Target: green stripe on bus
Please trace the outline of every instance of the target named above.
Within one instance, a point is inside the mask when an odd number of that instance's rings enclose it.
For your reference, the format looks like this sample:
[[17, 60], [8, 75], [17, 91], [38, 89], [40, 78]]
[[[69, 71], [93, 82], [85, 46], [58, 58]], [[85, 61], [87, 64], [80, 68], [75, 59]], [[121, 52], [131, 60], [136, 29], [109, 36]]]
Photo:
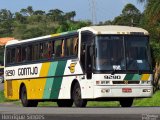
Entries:
[[134, 74], [134, 75], [132, 79], [132, 80], [137, 81], [135, 80], [139, 81], [141, 77], [142, 76], [138, 74]]
[[[50, 98], [50, 96], [51, 92], [54, 79], [55, 78], [47, 78], [45, 88], [43, 95], [43, 98], [46, 99]], [[48, 72], [48, 76], [55, 76], [56, 71], [58, 63], [59, 62], [52, 62], [50, 65], [49, 71]]]
[[125, 80], [132, 80], [132, 79], [134, 75], [135, 74], [127, 74], [124, 79]]
[[[51, 99], [58, 99], [60, 88], [61, 90], [61, 86], [63, 77], [57, 77], [55, 78], [54, 78], [52, 86], [52, 90], [50, 96]], [[55, 76], [63, 76], [64, 75], [64, 71], [66, 66], [67, 61], [59, 61], [57, 67], [56, 71]]]

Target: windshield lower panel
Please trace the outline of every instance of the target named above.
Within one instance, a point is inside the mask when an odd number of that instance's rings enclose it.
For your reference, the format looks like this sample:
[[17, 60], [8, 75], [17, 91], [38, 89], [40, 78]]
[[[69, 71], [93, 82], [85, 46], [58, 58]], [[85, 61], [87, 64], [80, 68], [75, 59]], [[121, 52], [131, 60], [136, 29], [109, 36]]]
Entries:
[[114, 71], [112, 70], [121, 71], [127, 70], [132, 71], [144, 71], [151, 70], [150, 62], [151, 64], [150, 56], [150, 52], [148, 38], [147, 36], [128, 36], [106, 35], [100, 35], [102, 36], [97, 36], [95, 43], [96, 54], [95, 59], [95, 69], [99, 71]]

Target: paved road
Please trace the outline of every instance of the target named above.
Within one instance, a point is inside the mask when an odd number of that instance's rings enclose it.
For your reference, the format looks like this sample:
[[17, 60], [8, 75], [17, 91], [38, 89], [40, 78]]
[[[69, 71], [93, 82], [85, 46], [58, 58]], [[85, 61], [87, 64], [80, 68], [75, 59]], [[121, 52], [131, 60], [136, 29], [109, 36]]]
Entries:
[[1, 92], [4, 88], [4, 83], [0, 83], [0, 90]]
[[26, 117], [26, 119], [37, 117], [40, 119], [48, 120], [64, 120], [68, 119], [79, 120], [95, 120], [99, 119], [99, 120], [103, 119], [112, 120], [160, 120], [160, 107], [141, 107], [123, 108], [67, 108], [49, 107], [45, 107], [29, 108], [19, 107], [1, 106], [0, 109], [0, 119], [4, 119], [8, 115], [12, 116], [12, 119], [14, 115], [18, 116], [23, 115], [23, 117]]
[[[160, 107], [142, 107], [122, 108], [116, 107], [114, 108], [73, 108], [68, 108], [48, 107], [44, 107], [30, 108], [26, 108], [18, 106], [8, 103], [4, 104], [0, 104], [0, 120], [83, 120], [108, 120], [160, 120]], [[3, 84], [0, 84], [0, 90], [3, 90]]]

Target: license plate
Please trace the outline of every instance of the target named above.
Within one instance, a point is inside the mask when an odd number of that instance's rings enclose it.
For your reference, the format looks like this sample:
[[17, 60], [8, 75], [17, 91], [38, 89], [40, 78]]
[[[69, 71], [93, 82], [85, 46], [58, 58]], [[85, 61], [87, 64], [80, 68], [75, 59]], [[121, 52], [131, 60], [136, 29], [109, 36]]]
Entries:
[[127, 93], [131, 93], [132, 92], [132, 88], [122, 88], [122, 92]]

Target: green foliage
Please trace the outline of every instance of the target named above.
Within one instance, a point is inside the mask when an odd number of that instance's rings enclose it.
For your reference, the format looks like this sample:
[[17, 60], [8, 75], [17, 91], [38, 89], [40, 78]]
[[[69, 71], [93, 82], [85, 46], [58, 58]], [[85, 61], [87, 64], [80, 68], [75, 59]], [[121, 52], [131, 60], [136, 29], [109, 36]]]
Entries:
[[139, 10], [133, 5], [131, 4], [127, 4], [122, 11], [122, 14], [119, 16], [115, 17], [115, 18], [112, 23], [117, 25], [121, 25], [134, 26], [139, 26], [139, 22], [141, 18], [141, 14]]
[[[76, 16], [76, 12], [74, 11], [69, 12], [65, 13], [62, 11], [58, 9], [51, 9], [47, 14], [45, 11], [39, 10], [34, 11], [34, 10], [31, 5], [26, 8], [24, 8], [20, 10], [21, 11], [15, 13], [11, 13], [11, 11], [6, 9], [1, 9], [0, 12], [0, 37], [13, 37], [16, 39], [21, 39], [19, 40], [32, 38], [46, 35], [51, 34], [63, 32], [71, 30], [75, 30], [80, 28], [81, 27], [87, 26], [91, 24], [91, 22], [87, 21], [74, 21], [74, 17]], [[4, 59], [3, 58], [3, 51], [4, 50], [0, 49], [0, 60]]]
[[58, 9], [51, 9], [47, 14], [45, 11], [39, 10], [34, 11], [34, 10], [31, 5], [26, 8], [24, 8], [20, 10], [21, 11], [15, 13], [11, 13], [11, 11], [4, 9], [0, 10], [0, 36], [3, 37], [13, 37], [16, 39], [26, 39], [40, 36], [50, 34], [62, 32], [70, 30], [75, 30], [81, 28], [79, 27], [90, 25], [90, 22], [86, 21], [74, 21], [74, 18], [76, 15], [75, 11], [73, 11], [65, 13], [62, 11]]

